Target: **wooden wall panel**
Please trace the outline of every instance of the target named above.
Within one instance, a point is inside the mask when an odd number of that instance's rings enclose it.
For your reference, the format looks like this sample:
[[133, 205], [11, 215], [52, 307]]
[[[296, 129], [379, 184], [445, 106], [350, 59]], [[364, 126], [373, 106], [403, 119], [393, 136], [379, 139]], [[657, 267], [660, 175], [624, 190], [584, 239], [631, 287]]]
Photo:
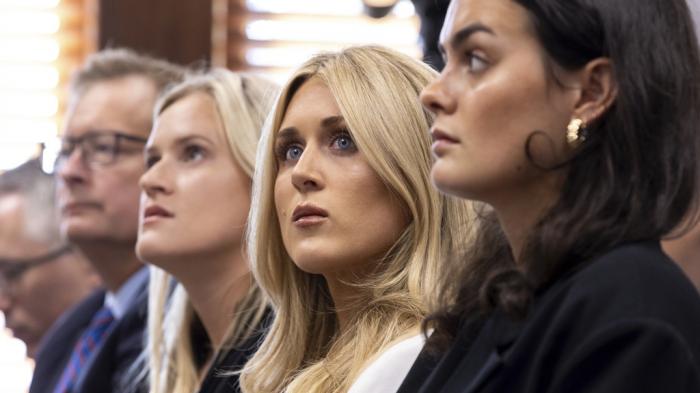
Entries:
[[181, 64], [191, 64], [197, 62], [210, 62], [212, 49], [212, 0], [99, 0], [99, 13], [98, 36], [99, 48], [112, 47], [127, 47]]

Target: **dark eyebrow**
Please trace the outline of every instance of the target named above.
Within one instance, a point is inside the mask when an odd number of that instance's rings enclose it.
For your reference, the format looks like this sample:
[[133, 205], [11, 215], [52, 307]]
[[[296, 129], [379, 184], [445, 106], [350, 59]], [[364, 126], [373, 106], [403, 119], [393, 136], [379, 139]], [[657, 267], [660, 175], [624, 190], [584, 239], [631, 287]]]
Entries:
[[288, 128], [281, 129], [275, 136], [275, 140], [282, 139], [296, 138], [300, 133], [296, 127], [286, 127]]
[[341, 116], [332, 116], [326, 118], [321, 121], [321, 126], [324, 128], [331, 128], [339, 126], [344, 124], [344, 118]]
[[[450, 47], [454, 49], [460, 45], [464, 41], [474, 34], [478, 32], [484, 32], [492, 35], [496, 35], [492, 29], [485, 25], [479, 22], [476, 22], [465, 27], [454, 33], [449, 42]], [[443, 57], [445, 56], [445, 49], [442, 44], [438, 44], [438, 48]]]
[[[282, 129], [276, 134], [275, 139], [284, 139], [295, 138], [299, 137], [299, 131], [296, 127], [290, 126]], [[320, 123], [322, 128], [331, 128], [339, 126], [344, 124], [344, 118], [341, 116], [331, 116], [326, 118], [322, 119]]]

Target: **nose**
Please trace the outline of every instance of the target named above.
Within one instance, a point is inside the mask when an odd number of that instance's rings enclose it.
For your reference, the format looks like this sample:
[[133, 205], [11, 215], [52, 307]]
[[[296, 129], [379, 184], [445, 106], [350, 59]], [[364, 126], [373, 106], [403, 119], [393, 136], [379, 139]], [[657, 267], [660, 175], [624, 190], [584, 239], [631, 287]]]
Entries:
[[147, 168], [139, 180], [139, 184], [144, 193], [150, 198], [154, 198], [157, 194], [168, 194], [172, 193], [172, 184], [170, 181], [170, 172], [168, 169], [168, 163], [162, 159]]
[[303, 193], [321, 189], [323, 188], [323, 181], [322, 176], [319, 170], [320, 161], [317, 153], [317, 149], [313, 146], [307, 145], [298, 161], [297, 161], [292, 170], [292, 183], [297, 190]]
[[449, 114], [455, 111], [456, 107], [456, 100], [451, 95], [447, 89], [447, 85], [444, 79], [444, 71], [438, 78], [427, 85], [420, 94], [420, 99], [424, 107], [436, 114], [446, 113]]
[[84, 162], [82, 149], [76, 148], [66, 157], [62, 159], [61, 164], [56, 169], [56, 173], [59, 179], [64, 183], [69, 186], [80, 184], [87, 182], [88, 176], [88, 171], [89, 171]]

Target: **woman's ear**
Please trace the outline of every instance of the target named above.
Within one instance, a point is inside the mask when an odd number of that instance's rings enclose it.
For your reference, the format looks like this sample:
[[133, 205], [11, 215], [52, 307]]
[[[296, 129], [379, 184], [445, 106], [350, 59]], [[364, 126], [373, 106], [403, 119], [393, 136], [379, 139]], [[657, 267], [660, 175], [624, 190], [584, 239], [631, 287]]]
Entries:
[[581, 91], [579, 99], [574, 108], [574, 116], [581, 119], [588, 124], [596, 122], [614, 103], [618, 93], [618, 87], [612, 64], [609, 58], [602, 57], [591, 61], [579, 72], [579, 80]]

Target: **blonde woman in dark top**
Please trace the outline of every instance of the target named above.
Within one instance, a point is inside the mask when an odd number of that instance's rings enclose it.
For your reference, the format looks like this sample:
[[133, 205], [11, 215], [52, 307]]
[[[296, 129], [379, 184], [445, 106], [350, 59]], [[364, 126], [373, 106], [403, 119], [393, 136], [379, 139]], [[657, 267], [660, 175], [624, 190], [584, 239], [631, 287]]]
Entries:
[[258, 137], [276, 90], [272, 84], [261, 78], [215, 68], [205, 73], [191, 75], [163, 96], [156, 109], [155, 125], [145, 149], [146, 172], [142, 177], [141, 215], [137, 251], [140, 258], [152, 265], [149, 307], [147, 353], [148, 391], [152, 393], [179, 393], [227, 391], [235, 390], [237, 383], [236, 374], [256, 347], [267, 311], [266, 303], [252, 277], [243, 249], [243, 241], [250, 202], [251, 180]]

